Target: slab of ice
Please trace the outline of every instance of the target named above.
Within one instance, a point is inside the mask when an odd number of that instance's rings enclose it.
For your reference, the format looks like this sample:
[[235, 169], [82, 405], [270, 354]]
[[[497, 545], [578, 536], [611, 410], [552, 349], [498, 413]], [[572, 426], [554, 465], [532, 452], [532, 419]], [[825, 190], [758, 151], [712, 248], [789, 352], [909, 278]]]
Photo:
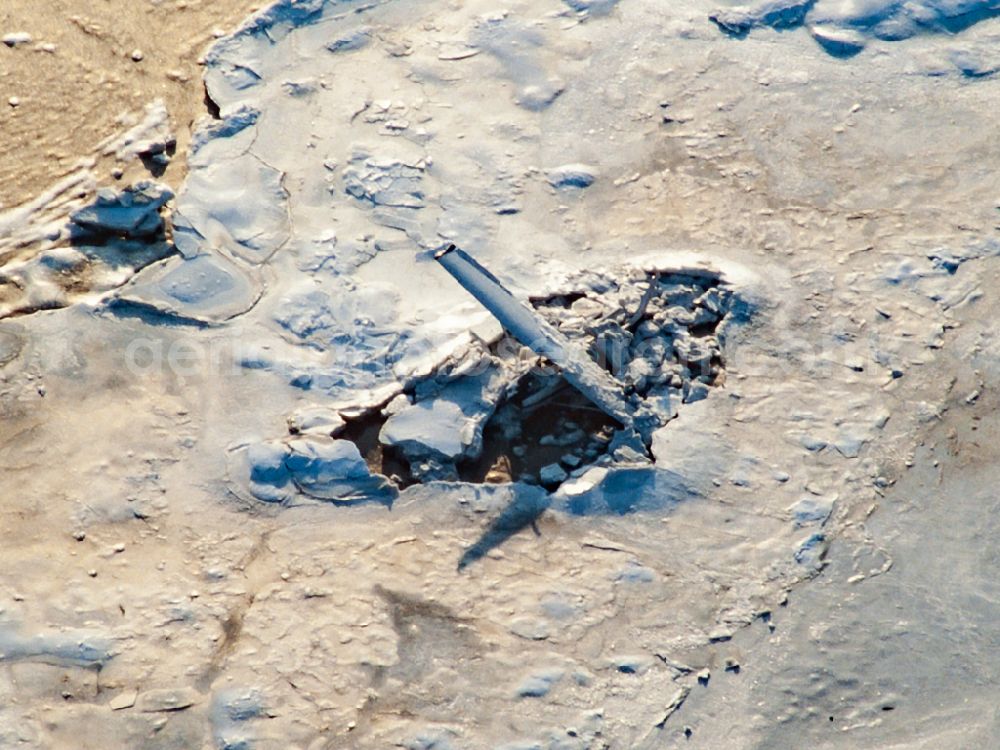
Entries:
[[174, 195], [167, 186], [150, 181], [143, 181], [119, 192], [109, 188], [99, 190], [95, 201], [92, 205], [73, 212], [70, 217], [80, 233], [102, 236], [107, 235], [141, 239], [149, 238], [161, 232], [164, 226], [159, 211]]
[[866, 37], [896, 42], [926, 33], [954, 34], [1000, 14], [1000, 3], [995, 0], [913, 0], [907, 3], [896, 0], [768, 0], [756, 4], [719, 10], [708, 17], [724, 32], [737, 36], [744, 36], [756, 27], [789, 28], [807, 25], [817, 42], [830, 54], [841, 57], [850, 57], [862, 49]]
[[821, 533], [814, 533], [802, 540], [799, 545], [794, 555], [795, 561], [801, 565], [815, 569], [821, 569], [824, 565], [824, 559], [828, 549], [829, 542], [825, 535]]
[[391, 417], [380, 432], [380, 441], [384, 444], [396, 447], [415, 458], [421, 456], [438, 456], [448, 460], [456, 459], [464, 454], [470, 443], [469, 422], [460, 405], [444, 397], [416, 404]]
[[434, 397], [403, 408], [390, 416], [381, 429], [379, 442], [398, 449], [407, 457], [412, 466], [429, 459], [445, 462], [442, 467], [445, 476], [452, 473], [453, 463], [461, 459], [477, 458], [482, 450], [483, 428], [501, 400], [504, 392], [512, 382], [512, 373], [496, 366], [491, 366], [484, 372], [459, 378], [443, 387]]
[[0, 40], [4, 44], [9, 47], [15, 47], [31, 43], [32, 39], [32, 35], [27, 32], [11, 32], [4, 35]]
[[585, 14], [595, 16], [605, 15], [611, 12], [617, 4], [618, 0], [562, 0], [566, 5], [573, 10], [581, 14]]
[[361, 501], [391, 502], [398, 493], [385, 477], [372, 474], [354, 443], [350, 441], [311, 436], [279, 441], [268, 441], [251, 445], [246, 452], [250, 470], [250, 492], [259, 499], [269, 502], [283, 502], [292, 498], [297, 491], [317, 499], [345, 503]]
[[[288, 196], [282, 184], [282, 174], [249, 153], [238, 155], [244, 144], [235, 141], [231, 146], [235, 151], [229, 159], [206, 163], [195, 161], [187, 180], [187, 189], [177, 202], [174, 220], [177, 231], [177, 248], [188, 258], [214, 246], [221, 246], [250, 263], [258, 263], [265, 260], [287, 241], [290, 229], [285, 202]], [[213, 194], [212, 202], [190, 201], [184, 197], [192, 191], [202, 191]], [[232, 137], [238, 140], [245, 130]]]
[[18, 631], [7, 626], [0, 626], [0, 662], [8, 661], [29, 660], [52, 664], [86, 667], [98, 667], [107, 663], [115, 654], [113, 639], [93, 631], [64, 631], [42, 632], [30, 635]]
[[549, 182], [553, 187], [560, 188], [567, 187], [586, 188], [593, 184], [596, 178], [596, 173], [593, 167], [583, 164], [567, 164], [547, 170], [547, 177]]
[[186, 259], [176, 256], [146, 269], [138, 275], [132, 283], [116, 294], [115, 298], [126, 302], [143, 304], [162, 311], [205, 322], [217, 322], [229, 319], [249, 309], [258, 299], [260, 292], [259, 286], [249, 274], [220, 254], [212, 254]]

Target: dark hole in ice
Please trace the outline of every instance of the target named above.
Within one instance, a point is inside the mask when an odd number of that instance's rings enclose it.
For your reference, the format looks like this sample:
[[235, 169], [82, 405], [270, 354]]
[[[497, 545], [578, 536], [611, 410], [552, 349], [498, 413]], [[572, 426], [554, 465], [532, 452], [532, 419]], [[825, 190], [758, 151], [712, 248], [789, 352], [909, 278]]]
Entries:
[[375, 409], [358, 417], [346, 420], [346, 425], [336, 433], [336, 437], [354, 442], [372, 473], [381, 474], [389, 478], [400, 488], [404, 488], [414, 483], [407, 461], [398, 451], [381, 443], [379, 439], [380, 431], [387, 418], [382, 414], [380, 409]]
[[[731, 291], [711, 274], [661, 272], [622, 281], [595, 276], [585, 291], [570, 291], [529, 300], [541, 316], [583, 347], [621, 382], [622, 392], [629, 398], [658, 408], [662, 424], [671, 419], [679, 405], [706, 397], [708, 388], [723, 383], [724, 371], [718, 327], [731, 309]], [[482, 427], [482, 451], [477, 455], [446, 462], [431, 478], [480, 483], [527, 482], [553, 490], [566, 479], [597, 463], [611, 462], [621, 454], [609, 455], [620, 425], [549, 367], [512, 376], [511, 386]], [[381, 406], [349, 420], [334, 436], [354, 442], [372, 472], [389, 478], [401, 488], [429, 479], [424, 467], [410, 466], [408, 452], [380, 442], [380, 432], [388, 419]], [[424, 403], [438, 397], [429, 380], [408, 390], [411, 402]], [[502, 368], [500, 352], [511, 340], [502, 340], [490, 347], [491, 367]], [[429, 378], [455, 384], [445, 369]]]
[[587, 296], [585, 292], [570, 292], [572, 293], [561, 294], [545, 297], [530, 297], [529, 300], [535, 307], [542, 306], [568, 308], [575, 302]]
[[[599, 457], [605, 454], [613, 432], [619, 425], [559, 376], [541, 376], [529, 374], [519, 383], [518, 394], [500, 406], [485, 427], [482, 454], [478, 459], [458, 464], [459, 476], [464, 481], [476, 483], [511, 481], [523, 481], [548, 485], [560, 483], [543, 474], [543, 468], [557, 466], [567, 473], [581, 466], [592, 464]], [[560, 476], [553, 468], [547, 473]], [[536, 402], [532, 399], [540, 395], [544, 397]]]
[[[567, 473], [580, 466], [589, 465], [606, 452], [612, 433], [621, 426], [594, 406], [560, 376], [529, 374], [522, 379], [514, 396], [500, 405], [485, 427], [482, 452], [478, 458], [459, 462], [456, 467], [458, 480], [473, 483], [497, 483], [515, 481], [543, 484], [542, 470], [547, 466], [561, 466]], [[347, 421], [334, 435], [354, 443], [371, 471], [389, 478], [401, 489], [418, 482], [403, 452], [380, 442], [380, 432], [387, 419], [379, 407]], [[547, 481], [550, 486], [562, 482], [563, 476], [557, 481]]]
[[212, 98], [206, 85], [204, 88], [203, 102], [210, 117], [215, 120], [221, 120], [221, 111], [217, 103]]

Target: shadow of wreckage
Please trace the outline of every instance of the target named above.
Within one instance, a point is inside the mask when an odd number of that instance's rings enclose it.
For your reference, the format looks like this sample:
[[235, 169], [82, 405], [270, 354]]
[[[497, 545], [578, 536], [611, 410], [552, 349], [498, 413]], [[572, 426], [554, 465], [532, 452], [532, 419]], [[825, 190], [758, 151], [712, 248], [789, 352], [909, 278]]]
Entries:
[[542, 514], [552, 507], [575, 516], [598, 515], [625, 515], [633, 512], [672, 509], [682, 501], [696, 496], [697, 492], [685, 483], [682, 477], [675, 472], [651, 467], [621, 467], [607, 472], [603, 482], [581, 492], [566, 493], [562, 488], [553, 494], [535, 486], [518, 483], [511, 485], [512, 496], [509, 502], [488, 525], [476, 542], [463, 551], [457, 566], [459, 572], [526, 528], [531, 527], [537, 536], [542, 536], [536, 524]]
[[576, 480], [570, 480], [552, 494], [539, 486], [518, 482], [504, 484], [472, 486], [466, 483], [436, 482], [414, 486], [407, 492], [419, 495], [424, 494], [438, 496], [443, 492], [458, 492], [473, 489], [477, 505], [496, 509], [477, 540], [463, 550], [457, 564], [457, 570], [461, 571], [524, 530], [531, 528], [536, 536], [543, 536], [537, 524], [546, 511], [554, 510], [574, 516], [626, 515], [637, 512], [670, 511], [682, 502], [698, 497], [700, 493], [675, 472], [650, 466], [621, 466], [617, 467], [596, 467], [590, 470], [601, 476], [587, 480], [587, 474]]

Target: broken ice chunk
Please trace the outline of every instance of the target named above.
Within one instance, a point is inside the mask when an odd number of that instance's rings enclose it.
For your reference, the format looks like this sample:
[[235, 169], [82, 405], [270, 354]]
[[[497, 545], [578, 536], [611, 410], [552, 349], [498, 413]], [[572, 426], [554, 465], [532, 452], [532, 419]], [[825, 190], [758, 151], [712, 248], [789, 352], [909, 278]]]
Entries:
[[515, 620], [509, 625], [510, 632], [519, 637], [529, 640], [544, 640], [548, 638], [550, 634], [550, 629], [548, 623], [540, 619], [524, 617]]
[[650, 377], [653, 376], [657, 368], [655, 364], [647, 359], [641, 357], [631, 360], [626, 370], [624, 381], [638, 391], [644, 391]]
[[558, 79], [551, 79], [525, 85], [518, 90], [515, 102], [527, 110], [539, 111], [548, 107], [565, 89], [564, 83]]
[[397, 493], [386, 477], [372, 474], [355, 444], [347, 440], [321, 440], [313, 438], [304, 438], [288, 441], [289, 454], [284, 461], [293, 482], [302, 492], [313, 497], [338, 502], [365, 500], [390, 501]]
[[467, 418], [458, 404], [441, 398], [436, 398], [416, 404], [391, 417], [385, 424], [380, 433], [380, 441], [385, 445], [395, 447], [412, 456], [432, 455], [454, 460], [461, 456], [466, 446], [462, 438], [466, 432]]
[[955, 49], [949, 55], [949, 59], [962, 75], [968, 78], [980, 78], [990, 76], [998, 72], [1000, 65], [995, 61], [988, 60], [975, 51], [967, 49]]
[[611, 12], [619, 0], [562, 0], [566, 5], [578, 13], [596, 16], [605, 15]]
[[226, 688], [212, 696], [212, 718], [213, 724], [232, 722], [242, 722], [267, 715], [263, 696], [258, 689], [254, 688], [239, 689], [235, 688]]
[[248, 460], [250, 468], [250, 491], [253, 496], [265, 502], [282, 502], [290, 498], [293, 492], [290, 482], [290, 475], [284, 461], [288, 454], [287, 446], [277, 440], [251, 445], [248, 450]]
[[571, 311], [576, 315], [586, 319], [596, 319], [608, 314], [609, 311], [607, 305], [600, 300], [589, 297], [581, 297], [573, 302], [570, 306]]
[[864, 49], [865, 41], [861, 33], [855, 30], [842, 28], [829, 24], [813, 24], [808, 30], [819, 45], [830, 54], [836, 57], [850, 57], [859, 53]]
[[826, 497], [805, 496], [787, 509], [793, 513], [796, 528], [815, 523], [821, 526], [825, 523], [831, 514], [836, 496]]
[[705, 383], [698, 381], [693, 381], [685, 385], [684, 403], [690, 404], [705, 399], [709, 396], [709, 388]]
[[331, 52], [336, 53], [352, 51], [360, 49], [366, 46], [369, 42], [371, 38], [371, 30], [367, 27], [361, 27], [351, 30], [343, 34], [336, 39], [326, 45], [326, 49]]
[[163, 99], [157, 99], [146, 106], [144, 119], [121, 135], [106, 140], [99, 147], [104, 155], [114, 155], [120, 161], [128, 161], [137, 157], [143, 160], [155, 174], [169, 163], [171, 154], [176, 146], [176, 138], [170, 127], [170, 119]]
[[694, 300], [694, 304], [699, 307], [702, 307], [717, 315], [721, 313], [725, 304], [726, 298], [722, 290], [717, 287], [711, 287], [704, 292], [701, 296]]
[[411, 400], [406, 394], [400, 393], [388, 402], [382, 410], [382, 414], [387, 417], [397, 414], [407, 408], [411, 405]]
[[282, 502], [290, 500], [296, 490], [311, 497], [338, 502], [370, 500], [389, 503], [398, 494], [385, 477], [372, 474], [354, 443], [346, 440], [337, 440], [314, 437], [301, 437], [284, 442], [272, 441], [252, 445], [248, 450], [248, 461], [250, 468], [250, 492], [259, 499], [268, 502]]
[[686, 365], [693, 373], [702, 374], [707, 374], [710, 370], [711, 361], [715, 353], [714, 339], [710, 337], [706, 338], [694, 338], [685, 331], [677, 333], [673, 342], [675, 352], [679, 360]]
[[616, 580], [628, 583], [649, 583], [655, 580], [655, 576], [654, 571], [649, 568], [642, 565], [636, 561], [630, 560], [626, 565], [617, 575]]
[[583, 164], [575, 163], [563, 165], [547, 170], [546, 175], [549, 183], [556, 188], [572, 187], [579, 188], [586, 188], [593, 184], [596, 178], [596, 172], [593, 167]]
[[180, 688], [170, 688], [150, 690], [138, 696], [137, 703], [141, 712], [150, 713], [180, 711], [193, 705], [201, 699], [199, 693], [192, 688], [184, 687]]
[[42, 632], [29, 636], [10, 630], [8, 625], [0, 625], [0, 663], [21, 660], [34, 661], [61, 666], [65, 665], [85, 667], [104, 666], [114, 655], [111, 639], [91, 631]]
[[295, 97], [304, 97], [314, 93], [317, 89], [318, 85], [315, 79], [309, 78], [308, 79], [295, 81], [291, 80], [284, 81], [282, 84], [283, 91], [290, 96]]
[[847, 458], [854, 458], [858, 457], [865, 444], [869, 441], [869, 431], [867, 427], [863, 425], [842, 425], [839, 430], [836, 438], [832, 443], [838, 452]]
[[290, 434], [310, 433], [332, 435], [344, 427], [346, 423], [337, 411], [328, 407], [315, 406], [299, 409], [287, 419]]
[[557, 668], [551, 668], [533, 674], [526, 678], [517, 689], [517, 696], [522, 698], [533, 697], [543, 697], [548, 694], [552, 687], [561, 680], [564, 674], [564, 670]]
[[423, 169], [422, 164], [409, 164], [397, 159], [369, 157], [365, 152], [359, 152], [353, 156], [348, 167], [343, 171], [344, 191], [356, 199], [368, 201], [377, 206], [417, 209], [424, 207], [425, 203], [422, 185]]
[[607, 451], [618, 461], [633, 463], [647, 461], [645, 446], [641, 437], [636, 430], [628, 428], [615, 431]]
[[267, 716], [263, 695], [255, 688], [240, 689], [228, 686], [213, 696], [209, 714], [216, 747], [234, 750], [241, 748], [249, 748], [256, 744], [252, 740], [254, 735], [244, 722]]
[[794, 559], [798, 563], [818, 570], [824, 567], [824, 558], [827, 552], [828, 544], [825, 536], [821, 533], [815, 533], [801, 541], [794, 555]]
[[656, 414], [662, 424], [665, 424], [677, 416], [682, 398], [681, 394], [677, 391], [672, 389], [658, 389], [647, 396], [646, 401], [648, 408]]
[[479, 375], [461, 377], [449, 383], [434, 397], [400, 409], [390, 416], [382, 428], [379, 439], [382, 444], [399, 449], [407, 458], [412, 468], [430, 459], [435, 467], [445, 472], [441, 479], [452, 473], [454, 463], [464, 458], [477, 458], [482, 450], [482, 432], [486, 422], [493, 413], [512, 376], [509, 372], [494, 367]]
[[567, 472], [557, 463], [553, 463], [542, 467], [539, 473], [539, 479], [542, 485], [549, 486], [558, 485], [568, 478]]
[[99, 190], [94, 204], [73, 212], [70, 217], [78, 233], [101, 236], [116, 236], [138, 239], [151, 238], [163, 230], [163, 222], [158, 211], [174, 196], [168, 187], [151, 181], [143, 181], [120, 192], [107, 188]]
[[1, 41], [7, 46], [12, 48], [21, 45], [30, 43], [33, 40], [31, 34], [26, 32], [12, 32], [3, 36]]
[[740, 7], [717, 11], [708, 17], [723, 31], [734, 36], [743, 36], [757, 26], [769, 26], [775, 28], [786, 28], [800, 25], [811, 8], [815, 4], [815, 0], [766, 0], [751, 7]]

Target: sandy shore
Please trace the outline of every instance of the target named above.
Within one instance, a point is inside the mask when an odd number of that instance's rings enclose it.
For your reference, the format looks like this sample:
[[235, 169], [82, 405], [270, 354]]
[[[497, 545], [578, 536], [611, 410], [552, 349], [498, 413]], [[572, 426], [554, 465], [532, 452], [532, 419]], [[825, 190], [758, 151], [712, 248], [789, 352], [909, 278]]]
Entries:
[[[139, 117], [147, 104], [158, 98], [165, 102], [177, 140], [177, 155], [161, 179], [175, 188], [183, 177], [183, 160], [192, 123], [205, 112], [199, 58], [213, 39], [231, 29], [260, 4], [251, 0], [103, 0], [96, 2], [9, 0], [0, 7], [0, 37], [29, 35], [31, 40], [0, 48], [0, 210], [29, 200], [72, 169], [80, 159], [92, 155], [97, 144]], [[121, 180], [137, 177], [145, 170], [136, 162]], [[112, 164], [100, 171], [112, 183]]]

